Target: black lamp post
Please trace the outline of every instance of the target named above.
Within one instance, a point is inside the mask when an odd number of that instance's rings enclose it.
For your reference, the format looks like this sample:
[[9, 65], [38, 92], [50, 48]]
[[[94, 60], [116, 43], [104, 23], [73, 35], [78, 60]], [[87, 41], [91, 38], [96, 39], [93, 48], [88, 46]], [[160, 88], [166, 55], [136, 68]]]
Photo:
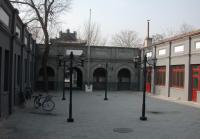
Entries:
[[73, 52], [71, 52], [70, 55], [70, 68], [69, 66], [70, 70], [70, 95], [69, 108], [69, 119], [68, 117], [67, 122], [74, 122], [74, 119], [72, 117], [72, 81], [73, 67]]
[[64, 59], [63, 63], [64, 63], [63, 67], [64, 65], [63, 76], [63, 95], [62, 100], [66, 100], [65, 95], [65, 76], [66, 68], [65, 70], [66, 62]]
[[[58, 62], [58, 67], [61, 67], [62, 65], [63, 62], [63, 91], [62, 100], [66, 100], [65, 93], [65, 78], [66, 66], [66, 62], [64, 57], [62, 56], [64, 55], [57, 55], [58, 57], [59, 62], [58, 60], [59, 64]], [[62, 60], [62, 58], [63, 58], [63, 59]]]
[[108, 81], [108, 63], [106, 61], [106, 74], [105, 87], [105, 96], [104, 100], [108, 100], [107, 95]]
[[143, 80], [144, 78], [143, 83], [143, 96], [142, 111], [142, 117], [141, 115], [140, 120], [145, 121], [147, 120], [147, 117], [145, 115], [146, 101], [146, 66], [147, 58], [145, 54], [143, 62], [144, 65], [143, 70]]
[[153, 65], [152, 63], [149, 63], [148, 59], [147, 61], [147, 57], [145, 54], [144, 57], [143, 62], [142, 60], [141, 62], [139, 57], [135, 57], [134, 60], [135, 68], [136, 66], [136, 69], [138, 64], [143, 65], [143, 69], [142, 67], [143, 73], [143, 95], [142, 110], [142, 117], [141, 115], [140, 120], [145, 121], [147, 120], [147, 117], [145, 116], [146, 106], [146, 64], [148, 64], [155, 67], [156, 59], [150, 59], [153, 61]]
[[67, 120], [67, 122], [74, 122], [74, 119], [72, 117], [72, 76], [74, 67], [72, 66], [74, 66], [73, 61], [75, 61], [77, 66], [80, 65], [78, 66], [83, 66], [84, 59], [83, 61], [83, 59], [79, 59], [75, 60], [74, 57], [74, 55], [81, 56], [81, 55], [83, 56], [82, 52], [83, 54], [83, 51], [81, 50], [68, 50], [67, 53], [70, 52], [69, 55], [70, 64], [69, 62], [70, 66], [69, 64], [70, 76], [70, 92], [69, 107], [69, 116]]
[[62, 100], [66, 100], [65, 95], [65, 81], [66, 67], [69, 68], [70, 74], [70, 87], [69, 91], [70, 89], [69, 104], [69, 115], [67, 119], [67, 122], [74, 122], [74, 119], [72, 117], [72, 76], [74, 67], [72, 66], [75, 66], [73, 63], [74, 60], [76, 62], [76, 66], [82, 66], [84, 65], [84, 60], [79, 58], [80, 59], [75, 60], [74, 57], [74, 55], [81, 56], [83, 56], [83, 51], [81, 50], [67, 50], [66, 53], [66, 55], [68, 55], [69, 60], [66, 60], [67, 57], [63, 57], [63, 59], [60, 58], [61, 55], [57, 56], [59, 57], [59, 66], [62, 66], [62, 62], [63, 64], [63, 70], [64, 68], [63, 74], [64, 78], [63, 76], [63, 95]]

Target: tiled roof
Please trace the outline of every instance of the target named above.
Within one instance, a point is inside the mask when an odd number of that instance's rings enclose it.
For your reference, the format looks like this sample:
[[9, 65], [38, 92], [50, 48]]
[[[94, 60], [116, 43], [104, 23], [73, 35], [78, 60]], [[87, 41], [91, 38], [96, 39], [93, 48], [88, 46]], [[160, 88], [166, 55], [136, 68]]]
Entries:
[[171, 37], [167, 38], [157, 42], [153, 43], [151, 46], [162, 44], [168, 42], [177, 40], [182, 39], [186, 37], [192, 37], [190, 36], [200, 35], [200, 29], [196, 30], [189, 32], [181, 34]]

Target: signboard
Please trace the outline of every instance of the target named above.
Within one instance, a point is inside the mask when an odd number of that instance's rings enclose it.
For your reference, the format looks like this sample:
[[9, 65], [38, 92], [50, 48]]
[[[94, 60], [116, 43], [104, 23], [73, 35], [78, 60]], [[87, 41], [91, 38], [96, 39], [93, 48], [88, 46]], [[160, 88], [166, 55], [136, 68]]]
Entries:
[[72, 51], [73, 55], [79, 56], [83, 54], [83, 50], [66, 50], [66, 55], [70, 55]]

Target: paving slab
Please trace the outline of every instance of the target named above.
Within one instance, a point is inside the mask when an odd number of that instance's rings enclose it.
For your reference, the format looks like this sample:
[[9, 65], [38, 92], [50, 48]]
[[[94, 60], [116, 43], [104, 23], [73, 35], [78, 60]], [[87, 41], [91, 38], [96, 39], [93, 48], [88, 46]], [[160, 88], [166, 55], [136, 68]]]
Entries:
[[151, 139], [149, 138], [156, 139], [200, 139], [200, 108], [189, 105], [185, 105], [162, 99], [152, 97], [147, 95], [146, 104], [146, 115], [148, 119], [147, 121], [140, 121], [139, 118], [141, 116], [142, 96], [141, 92], [122, 91], [114, 92], [108, 92], [108, 101], [104, 101], [104, 93], [103, 91], [88, 93], [77, 91], [73, 91], [73, 113], [74, 123], [67, 123], [68, 114], [69, 94], [66, 94], [66, 100], [62, 102], [62, 96], [61, 92], [54, 92], [53, 95], [56, 96], [52, 99], [55, 101], [56, 105], [55, 109], [49, 113], [45, 112], [41, 109], [33, 109], [33, 101], [28, 101], [25, 108], [16, 108], [15, 112], [8, 119], [1, 122], [0, 125], [0, 139]]

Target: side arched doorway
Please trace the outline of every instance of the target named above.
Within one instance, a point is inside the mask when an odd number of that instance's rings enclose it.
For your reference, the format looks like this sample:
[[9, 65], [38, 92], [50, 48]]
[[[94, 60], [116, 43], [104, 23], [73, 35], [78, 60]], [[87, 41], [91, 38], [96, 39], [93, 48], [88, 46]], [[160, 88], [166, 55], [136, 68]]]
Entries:
[[129, 90], [130, 88], [131, 79], [131, 75], [129, 70], [125, 68], [121, 69], [118, 73], [118, 90]]
[[98, 68], [94, 71], [93, 76], [93, 88], [96, 90], [101, 90], [105, 89], [106, 74], [106, 70], [103, 68]]
[[[47, 69], [48, 83], [48, 89], [50, 90], [54, 90], [55, 88], [55, 73], [53, 69], [54, 68], [52, 68], [48, 66], [47, 65]], [[41, 89], [45, 89], [42, 87], [44, 87], [44, 83], [45, 82], [42, 81], [38, 82], [37, 87], [37, 88], [41, 90]], [[43, 79], [44, 71], [44, 70], [42, 67], [39, 71], [39, 78], [42, 79]]]
[[[73, 69], [72, 80], [72, 87], [75, 89], [82, 89], [83, 81], [83, 77], [82, 72], [79, 68], [75, 68]], [[70, 74], [68, 69], [65, 74], [65, 87], [68, 88], [69, 88], [70, 80]]]

